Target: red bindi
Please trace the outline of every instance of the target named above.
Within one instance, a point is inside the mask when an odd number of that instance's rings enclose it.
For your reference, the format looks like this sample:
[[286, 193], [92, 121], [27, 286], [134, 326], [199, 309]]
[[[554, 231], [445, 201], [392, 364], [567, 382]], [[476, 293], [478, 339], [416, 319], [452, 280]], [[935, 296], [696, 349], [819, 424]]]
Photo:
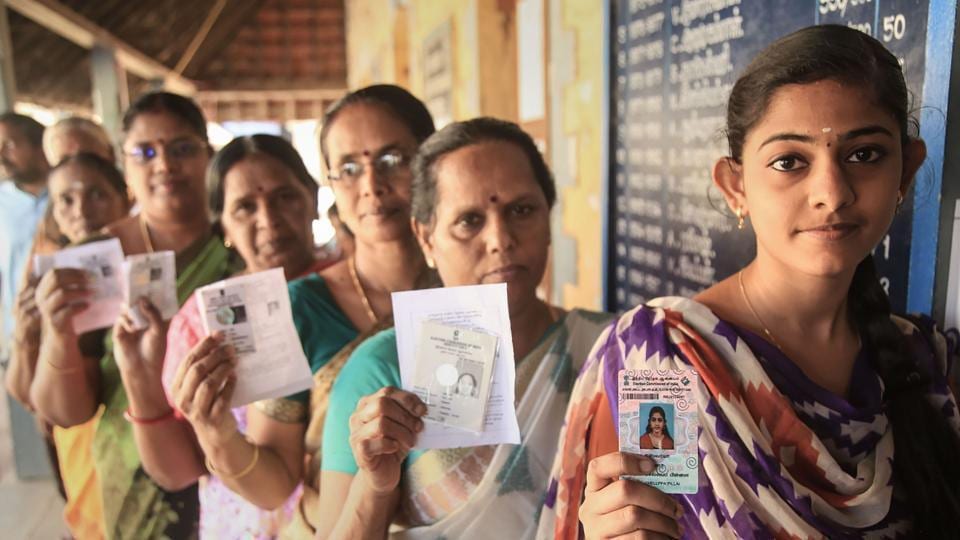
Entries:
[[492, 195], [489, 199], [491, 203], [496, 203], [498, 202], [498, 198], [496, 195]]

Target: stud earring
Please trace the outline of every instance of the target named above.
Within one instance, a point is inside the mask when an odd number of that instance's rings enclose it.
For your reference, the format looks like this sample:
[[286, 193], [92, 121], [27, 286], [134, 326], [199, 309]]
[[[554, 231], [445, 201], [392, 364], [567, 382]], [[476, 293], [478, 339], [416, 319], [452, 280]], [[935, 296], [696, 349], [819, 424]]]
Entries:
[[426, 259], [426, 265], [431, 269], [435, 269], [435, 263], [433, 259], [428, 257]]
[[231, 249], [233, 248], [233, 244], [232, 243], [229, 239], [225, 239], [224, 241], [224, 245], [227, 249]]

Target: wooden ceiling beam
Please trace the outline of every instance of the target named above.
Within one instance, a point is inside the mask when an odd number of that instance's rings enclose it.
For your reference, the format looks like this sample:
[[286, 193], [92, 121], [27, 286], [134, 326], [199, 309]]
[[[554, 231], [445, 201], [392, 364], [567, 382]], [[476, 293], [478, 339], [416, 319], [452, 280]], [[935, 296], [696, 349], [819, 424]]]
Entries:
[[295, 101], [308, 101], [312, 100], [329, 101], [338, 99], [346, 93], [346, 87], [338, 88], [255, 90], [203, 90], [198, 92], [195, 98], [199, 101], [220, 102], [246, 102], [253, 103], [265, 101], [276, 101], [281, 102], [290, 100]]
[[113, 49], [120, 64], [125, 69], [147, 80], [156, 79], [164, 79], [165, 86], [172, 91], [188, 95], [195, 95], [197, 88], [193, 82], [181, 76], [161, 63], [148, 56], [73, 10], [53, 0], [5, 0], [7, 6], [58, 35], [86, 49], [92, 49], [96, 43]]

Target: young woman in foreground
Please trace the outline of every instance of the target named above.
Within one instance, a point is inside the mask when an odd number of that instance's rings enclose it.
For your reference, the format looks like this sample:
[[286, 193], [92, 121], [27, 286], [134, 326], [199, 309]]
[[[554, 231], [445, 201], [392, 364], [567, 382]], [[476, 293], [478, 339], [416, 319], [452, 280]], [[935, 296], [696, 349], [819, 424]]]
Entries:
[[[837, 25], [806, 28], [776, 42], [758, 56], [735, 85], [728, 104], [727, 131], [731, 154], [716, 163], [712, 176], [734, 214], [749, 221], [757, 235], [757, 257], [738, 273], [692, 299], [662, 298], [628, 312], [602, 336], [574, 391], [553, 476], [559, 490], [543, 511], [557, 513], [556, 538], [577, 538], [580, 522], [587, 538], [651, 537], [738, 538], [939, 537], [953, 536], [960, 511], [960, 427], [956, 404], [947, 385], [948, 362], [944, 341], [927, 320], [914, 323], [891, 315], [889, 302], [878, 280], [871, 252], [886, 232], [925, 155], [925, 144], [909, 135], [908, 94], [898, 60], [870, 36]], [[699, 493], [669, 496], [641, 483], [618, 479], [623, 474], [652, 473], [652, 461], [617, 452], [616, 374], [623, 369], [695, 369], [699, 375]]]

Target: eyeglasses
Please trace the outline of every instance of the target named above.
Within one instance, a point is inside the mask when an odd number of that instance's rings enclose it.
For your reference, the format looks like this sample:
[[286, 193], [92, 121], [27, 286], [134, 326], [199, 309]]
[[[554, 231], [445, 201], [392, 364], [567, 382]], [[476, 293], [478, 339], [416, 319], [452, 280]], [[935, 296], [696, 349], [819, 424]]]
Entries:
[[[390, 177], [398, 173], [407, 166], [409, 159], [405, 154], [398, 150], [389, 150], [372, 159], [370, 163], [375, 173], [384, 177]], [[349, 161], [340, 165], [336, 172], [328, 173], [327, 178], [331, 181], [336, 181], [345, 180], [353, 183], [364, 174], [367, 166], [358, 161]]]
[[125, 155], [131, 158], [139, 164], [148, 164], [159, 155], [159, 147], [162, 146], [165, 154], [169, 159], [178, 160], [188, 159], [196, 156], [205, 145], [198, 141], [187, 139], [175, 141], [164, 145], [155, 145], [151, 143], [144, 143], [138, 144], [128, 151], [124, 151]]

